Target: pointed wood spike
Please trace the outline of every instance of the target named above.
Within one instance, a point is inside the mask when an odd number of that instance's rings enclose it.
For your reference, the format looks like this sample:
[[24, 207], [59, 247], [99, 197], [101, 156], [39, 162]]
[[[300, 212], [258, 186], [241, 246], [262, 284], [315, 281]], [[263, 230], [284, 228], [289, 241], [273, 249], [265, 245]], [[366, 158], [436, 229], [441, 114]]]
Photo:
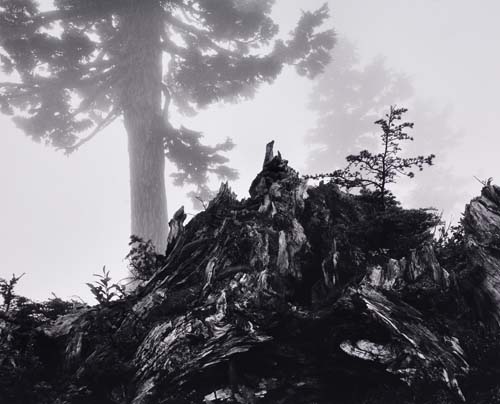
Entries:
[[184, 206], [181, 206], [175, 213], [173, 217], [169, 223], [169, 231], [167, 241], [167, 250], [168, 252], [184, 230], [183, 224], [187, 216], [184, 211]]
[[274, 141], [270, 141], [266, 146], [265, 159], [264, 158], [263, 168], [272, 160], [274, 156], [273, 149], [274, 145]]
[[184, 211], [184, 206], [182, 206], [174, 213], [173, 220], [176, 221], [183, 223], [185, 220], [187, 216]]

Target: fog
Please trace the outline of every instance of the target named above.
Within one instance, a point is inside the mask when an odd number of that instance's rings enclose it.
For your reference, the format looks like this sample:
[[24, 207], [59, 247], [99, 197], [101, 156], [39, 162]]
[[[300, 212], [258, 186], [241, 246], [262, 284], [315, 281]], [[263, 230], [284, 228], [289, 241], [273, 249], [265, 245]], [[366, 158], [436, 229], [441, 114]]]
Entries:
[[[350, 41], [357, 50], [360, 69], [381, 56], [388, 70], [407, 77], [413, 89], [412, 95], [406, 99], [410, 119], [415, 123], [415, 150], [423, 154], [436, 153], [435, 167], [392, 189], [406, 207], [431, 206], [443, 211], [443, 218], [457, 220], [465, 204], [480, 191], [481, 185], [474, 178], [500, 180], [498, 159], [500, 116], [500, 81], [497, 77], [500, 71], [500, 26], [496, 21], [500, 12], [500, 2], [493, 0], [485, 0], [475, 3], [463, 0], [376, 0], [329, 0], [332, 18], [330, 24], [338, 34], [339, 41]], [[86, 284], [105, 264], [116, 281], [127, 275], [125, 259], [129, 233], [129, 194], [128, 161], [125, 131], [118, 121], [70, 157], [30, 140], [12, 124], [8, 117], [0, 116], [0, 178], [2, 190], [0, 201], [0, 252], [1, 258], [0, 277], [8, 277], [13, 273], [26, 273], [19, 285], [18, 292], [35, 299], [49, 298], [52, 291], [63, 299], [75, 295], [91, 301]], [[262, 87], [254, 99], [237, 105], [216, 105], [192, 118], [181, 120], [186, 126], [204, 132], [206, 143], [216, 143], [230, 136], [237, 145], [229, 154], [232, 166], [240, 171], [240, 178], [230, 185], [239, 197], [246, 197], [249, 184], [261, 166], [266, 141], [275, 140], [276, 146], [295, 168], [305, 174], [312, 170], [310, 134], [317, 124], [316, 112], [308, 108], [316, 83], [297, 76], [293, 69], [287, 69], [274, 84]], [[314, 9], [324, 4], [322, 0], [277, 0], [275, 15], [284, 34], [292, 29], [301, 9]], [[184, 190], [167, 183], [169, 215], [183, 204], [190, 215], [196, 213]], [[335, 147], [335, 137], [331, 138], [329, 147]], [[167, 176], [173, 169], [167, 162]]]

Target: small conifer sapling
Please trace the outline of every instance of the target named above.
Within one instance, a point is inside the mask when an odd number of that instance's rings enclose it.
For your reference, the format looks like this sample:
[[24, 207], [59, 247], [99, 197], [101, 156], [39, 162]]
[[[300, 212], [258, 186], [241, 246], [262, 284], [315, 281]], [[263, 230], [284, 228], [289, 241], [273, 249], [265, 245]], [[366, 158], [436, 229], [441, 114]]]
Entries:
[[425, 165], [432, 165], [435, 155], [431, 154], [427, 156], [405, 157], [401, 155], [401, 142], [414, 140], [406, 131], [413, 128], [414, 124], [410, 122], [400, 123], [403, 114], [407, 112], [407, 108], [399, 108], [392, 105], [388, 114], [375, 122], [381, 129], [380, 139], [381, 143], [381, 151], [377, 153], [362, 149], [358, 154], [346, 156], [348, 164], [346, 168], [337, 170], [328, 174], [320, 174], [312, 176], [308, 176], [304, 178], [317, 179], [329, 177], [336, 183], [348, 189], [354, 188], [371, 189], [378, 195], [384, 208], [386, 198], [388, 194], [388, 185], [396, 182], [397, 178], [401, 176], [413, 178], [415, 169], [422, 171]]

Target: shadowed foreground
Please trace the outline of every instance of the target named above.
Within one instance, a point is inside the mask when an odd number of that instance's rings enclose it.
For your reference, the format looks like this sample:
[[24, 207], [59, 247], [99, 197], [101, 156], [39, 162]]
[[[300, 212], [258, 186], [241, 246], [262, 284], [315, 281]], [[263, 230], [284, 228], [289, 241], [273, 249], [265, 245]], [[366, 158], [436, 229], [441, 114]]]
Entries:
[[[345, 194], [332, 184], [309, 187], [279, 154], [274, 157], [271, 142], [267, 149], [263, 168], [251, 185], [249, 198], [238, 202], [226, 184], [207, 208], [184, 227], [185, 212], [178, 210], [170, 224], [169, 243], [164, 261], [151, 278], [122, 300], [77, 310], [28, 331], [28, 342], [17, 349], [31, 349], [43, 370], [33, 382], [40, 386], [36, 397], [24, 398], [17, 402], [60, 403], [412, 403], [499, 402], [499, 358], [490, 355], [497, 334], [500, 302], [500, 188], [489, 185], [467, 206], [464, 219], [464, 239], [459, 252], [446, 255], [435, 250], [434, 243], [418, 225], [373, 233], [373, 207], [365, 197]], [[0, 321], [3, 369], [7, 367], [17, 331], [15, 323], [6, 318]], [[426, 217], [422, 212], [399, 210], [404, 217]], [[20, 399], [1, 392], [11, 403]], [[374, 250], [378, 242], [389, 248]]]

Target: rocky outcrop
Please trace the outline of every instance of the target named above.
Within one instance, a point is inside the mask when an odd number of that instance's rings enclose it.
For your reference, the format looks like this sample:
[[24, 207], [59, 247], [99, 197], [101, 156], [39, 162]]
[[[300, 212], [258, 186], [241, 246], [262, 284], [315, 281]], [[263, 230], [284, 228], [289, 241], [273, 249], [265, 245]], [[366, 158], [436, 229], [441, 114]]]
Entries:
[[[182, 209], [173, 216], [164, 265], [147, 281], [122, 300], [84, 309], [61, 318], [40, 330], [45, 349], [53, 353], [50, 369], [57, 375], [60, 402], [116, 403], [351, 403], [417, 403], [422, 394], [437, 392], [453, 402], [467, 400], [460, 384], [471, 370], [457, 330], [446, 324], [446, 314], [427, 309], [429, 299], [454, 299], [460, 292], [453, 268], [443, 269], [431, 245], [424, 243], [402, 257], [375, 256], [352, 243], [349, 232], [365, 214], [361, 204], [332, 185], [309, 190], [307, 184], [269, 144], [267, 148], [263, 169], [252, 183], [248, 200], [238, 201], [226, 183], [207, 208], [184, 226], [185, 215]], [[476, 268], [486, 275], [481, 279], [482, 289], [492, 302], [498, 302], [498, 258], [495, 248], [495, 236], [500, 228], [499, 188], [491, 187], [469, 205], [466, 214], [469, 251]]]
[[495, 319], [496, 323], [500, 326], [500, 187], [489, 184], [482, 189], [481, 196], [474, 199], [466, 206], [464, 217], [464, 224], [466, 235], [466, 246], [468, 261], [468, 269], [472, 272], [473, 288], [472, 292], [475, 297], [477, 306], [482, 315], [486, 313], [491, 313]]
[[426, 244], [417, 250], [410, 251], [409, 258], [404, 257], [398, 260], [390, 258], [382, 265], [368, 267], [365, 282], [369, 285], [387, 290], [400, 290], [409, 285], [416, 283], [425, 277], [440, 288], [445, 289], [450, 286], [450, 275], [448, 271], [439, 264], [432, 246], [430, 244]]

